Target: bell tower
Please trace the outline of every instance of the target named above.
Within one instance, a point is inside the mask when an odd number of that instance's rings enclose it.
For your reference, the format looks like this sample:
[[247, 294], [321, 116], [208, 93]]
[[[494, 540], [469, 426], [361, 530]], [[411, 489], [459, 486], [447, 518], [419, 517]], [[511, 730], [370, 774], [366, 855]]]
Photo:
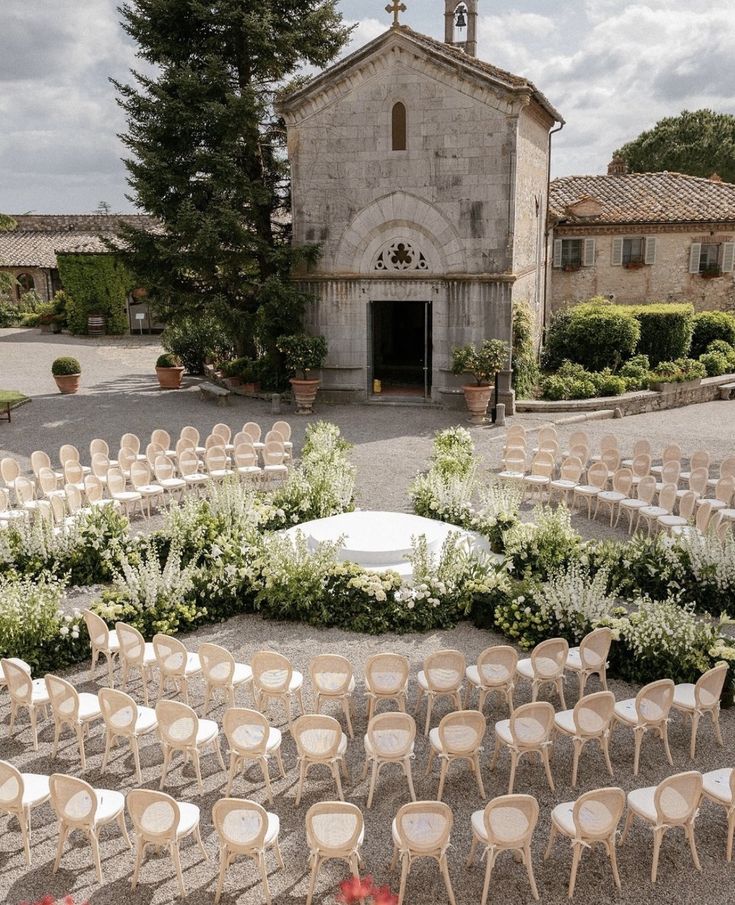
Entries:
[[445, 0], [445, 42], [462, 50], [470, 56], [477, 56], [477, 34], [478, 0]]

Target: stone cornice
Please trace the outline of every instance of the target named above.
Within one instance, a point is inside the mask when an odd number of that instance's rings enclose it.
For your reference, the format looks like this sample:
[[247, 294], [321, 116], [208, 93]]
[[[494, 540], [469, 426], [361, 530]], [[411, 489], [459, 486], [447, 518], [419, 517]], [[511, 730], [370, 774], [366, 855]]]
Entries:
[[475, 274], [469, 273], [435, 274], [428, 274], [424, 272], [410, 273], [386, 273], [364, 274], [358, 273], [344, 274], [294, 274], [293, 279], [298, 282], [305, 283], [352, 282], [415, 282], [438, 283], [467, 282], [492, 283], [514, 283], [518, 278], [519, 274], [509, 273], [489, 273]]
[[559, 225], [552, 227], [555, 237], [576, 237], [606, 235], [640, 235], [677, 233], [735, 232], [735, 221], [707, 222], [696, 221], [685, 223], [639, 223], [609, 224], [599, 223]]

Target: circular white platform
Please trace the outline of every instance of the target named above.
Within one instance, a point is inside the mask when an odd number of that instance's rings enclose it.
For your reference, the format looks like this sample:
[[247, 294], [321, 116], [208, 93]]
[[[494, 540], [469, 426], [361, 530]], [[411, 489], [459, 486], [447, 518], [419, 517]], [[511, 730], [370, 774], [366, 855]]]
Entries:
[[410, 514], [391, 512], [359, 511], [304, 523], [288, 530], [286, 534], [293, 537], [300, 533], [304, 536], [310, 549], [315, 550], [320, 543], [342, 540], [339, 556], [340, 560], [354, 562], [371, 571], [395, 571], [406, 577], [411, 577], [412, 568], [407, 559], [413, 548], [413, 539], [423, 535], [426, 539], [428, 549], [437, 559], [447, 538], [454, 532], [462, 535], [469, 548], [490, 552], [487, 542], [478, 535], [444, 523]]

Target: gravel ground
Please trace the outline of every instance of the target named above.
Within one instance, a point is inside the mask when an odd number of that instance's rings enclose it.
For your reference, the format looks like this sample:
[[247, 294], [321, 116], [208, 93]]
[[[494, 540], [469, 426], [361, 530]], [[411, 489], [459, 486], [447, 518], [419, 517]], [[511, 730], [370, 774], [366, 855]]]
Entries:
[[[9, 905], [51, 894], [75, 893], [79, 901], [155, 905], [172, 902], [177, 891], [169, 857], [151, 856], [143, 868], [141, 885], [135, 894], [128, 888], [134, 860], [115, 827], [102, 831], [103, 888], [97, 888], [89, 846], [80, 835], [67, 844], [58, 875], [51, 874], [58, 835], [49, 804], [33, 812], [32, 867], [24, 867], [17, 824], [0, 817], [0, 893]], [[724, 813], [704, 803], [695, 832], [704, 873], [694, 872], [682, 832], [671, 831], [663, 844], [659, 884], [649, 884], [653, 834], [639, 823], [619, 852], [622, 892], [616, 893], [603, 851], [585, 852], [577, 887], [577, 901], [606, 905], [610, 903], [669, 905], [673, 902], [729, 905], [732, 901], [732, 869], [725, 861], [726, 823]], [[617, 783], [627, 790], [655, 784], [674, 772], [688, 769], [688, 723], [675, 715], [669, 728], [675, 768], [667, 766], [659, 739], [645, 738], [639, 778], [632, 777], [633, 740], [631, 731], [619, 728], [612, 737], [611, 754], [616, 776], [610, 781], [600, 752], [591, 745], [582, 754], [578, 790], [570, 789], [572, 744], [560, 739], [555, 746], [552, 764], [557, 789], [549, 791], [541, 766], [531, 758], [520, 763], [515, 791], [537, 795], [542, 811], [533, 846], [534, 865], [543, 903], [558, 905], [565, 901], [571, 858], [569, 843], [559, 842], [549, 862], [542, 862], [553, 806], [596, 787]], [[310, 658], [317, 653], [337, 652], [350, 658], [359, 681], [368, 655], [387, 648], [409, 656], [412, 667], [410, 702], [413, 707], [416, 672], [427, 653], [447, 646], [462, 649], [470, 663], [484, 647], [502, 639], [465, 624], [453, 630], [412, 636], [371, 638], [335, 630], [320, 631], [297, 625], [264, 622], [253, 616], [242, 616], [183, 638], [191, 650], [207, 639], [224, 645], [245, 663], [260, 647], [272, 647], [286, 654], [305, 675]], [[295, 807], [297, 777], [295, 747], [276, 706], [268, 712], [273, 723], [284, 729], [283, 752], [288, 778], [273, 780], [275, 799], [273, 809], [281, 819], [281, 845], [287, 869], [279, 871], [269, 855], [269, 880], [276, 903], [304, 903], [309, 875], [303, 818], [313, 802], [336, 797], [331, 778], [317, 768], [311, 774], [302, 803]], [[365, 870], [397, 890], [397, 875], [389, 874], [392, 817], [409, 796], [401, 772], [383, 771], [372, 810], [365, 811], [368, 783], [361, 781], [366, 703], [358, 680], [354, 723], [356, 736], [347, 748], [351, 779], [345, 783], [345, 797], [363, 809], [367, 821], [363, 854]], [[213, 755], [202, 758], [205, 791], [199, 796], [192, 767], [176, 762], [165, 788], [178, 799], [196, 802], [202, 809], [202, 835], [210, 858], [206, 863], [191, 840], [182, 845], [182, 860], [190, 902], [210, 902], [216, 880], [218, 848], [211, 821], [211, 807], [224, 794], [225, 778]], [[480, 902], [484, 867], [465, 868], [470, 841], [470, 813], [484, 806], [473, 778], [462, 764], [454, 764], [450, 772], [444, 798], [456, 816], [449, 862], [458, 905]], [[39, 752], [30, 751], [30, 731], [26, 720], [12, 737], [3, 727], [0, 754], [27, 772], [80, 772], [79, 756], [70, 734], [64, 735], [56, 761], [50, 758], [53, 729], [50, 720], [41, 723]], [[103, 732], [98, 725], [90, 731], [86, 777], [94, 786], [126, 792], [135, 786], [132, 760], [126, 747], [117, 747], [109, 768], [102, 774]], [[722, 719], [725, 749], [717, 747], [709, 723], [702, 723], [695, 767], [704, 771], [731, 765], [735, 730], [735, 711], [726, 711]], [[491, 895], [494, 901], [517, 903], [531, 901], [524, 869], [507, 854], [497, 863]], [[488, 797], [506, 792], [510, 759], [504, 754], [495, 773], [490, 773], [494, 721], [507, 717], [498, 699], [487, 704], [488, 730], [480, 763]], [[416, 903], [443, 903], [447, 898], [435, 864], [418, 862], [410, 875], [406, 901]], [[223, 902], [262, 902], [253, 862], [239, 861], [229, 870]], [[424, 735], [418, 734], [414, 767], [417, 796], [434, 798], [438, 785], [438, 766], [430, 778], [424, 778], [428, 751]], [[141, 743], [144, 786], [157, 789], [163, 760], [158, 742], [150, 736]], [[345, 876], [346, 868], [337, 861], [323, 870], [314, 902], [332, 903], [336, 884]], [[236, 782], [232, 792], [268, 806], [257, 768]], [[79, 690], [96, 691], [99, 684], [89, 681], [86, 664], [67, 674]], [[635, 695], [637, 688], [614, 680], [609, 686], [619, 700]], [[192, 705], [201, 710], [203, 685], [197, 679], [191, 681]], [[576, 680], [567, 682], [567, 706], [576, 702]], [[530, 699], [529, 687], [522, 683], [516, 696], [519, 705]], [[7, 697], [0, 698], [0, 720], [8, 722]], [[443, 701], [437, 706], [433, 726], [449, 709]], [[252, 706], [247, 692], [238, 692], [238, 705]], [[304, 700], [308, 710], [313, 704], [308, 678]], [[222, 723], [223, 707], [218, 707], [208, 714]], [[129, 689], [141, 701], [138, 679]], [[598, 690], [597, 679], [592, 679], [588, 690]], [[106, 682], [102, 667], [96, 677]]]

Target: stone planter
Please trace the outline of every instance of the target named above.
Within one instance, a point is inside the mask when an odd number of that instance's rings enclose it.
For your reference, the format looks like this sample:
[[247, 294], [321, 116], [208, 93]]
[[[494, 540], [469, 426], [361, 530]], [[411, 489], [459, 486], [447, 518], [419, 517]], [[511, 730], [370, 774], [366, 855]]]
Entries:
[[692, 380], [681, 382], [652, 382], [650, 386], [653, 391], [664, 393], [671, 393], [679, 391], [684, 391], [697, 388], [701, 385], [701, 378], [697, 378]]
[[182, 378], [184, 371], [184, 367], [174, 367], [168, 368], [156, 367], [156, 371], [159, 383], [161, 389], [180, 389]]
[[466, 405], [470, 415], [470, 422], [474, 424], [480, 424], [484, 423], [486, 417], [487, 409], [494, 392], [494, 386], [488, 386], [466, 385], [462, 388], [464, 393]]
[[70, 394], [76, 394], [79, 390], [81, 374], [75, 374], [73, 375], [62, 375], [58, 376], [54, 375], [54, 379], [61, 394], [67, 395]]
[[224, 378], [223, 382], [227, 388], [233, 390], [238, 389], [242, 387], [243, 383], [242, 378], [235, 376], [233, 377]]
[[300, 380], [292, 378], [290, 382], [296, 406], [296, 414], [312, 414], [314, 404], [320, 384], [320, 379]]

